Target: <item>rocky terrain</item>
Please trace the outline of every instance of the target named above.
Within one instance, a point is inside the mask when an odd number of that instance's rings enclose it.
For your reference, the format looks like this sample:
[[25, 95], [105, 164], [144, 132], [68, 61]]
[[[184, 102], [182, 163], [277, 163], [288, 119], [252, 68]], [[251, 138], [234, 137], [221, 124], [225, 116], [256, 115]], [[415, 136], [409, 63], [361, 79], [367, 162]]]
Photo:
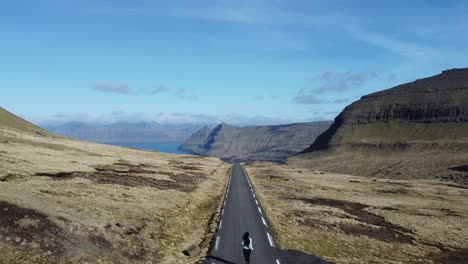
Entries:
[[254, 160], [277, 161], [282, 161], [288, 157], [305, 149], [319, 135], [329, 127], [332, 122], [326, 121], [319, 121], [321, 122], [297, 123], [284, 125], [236, 127], [224, 123], [217, 126], [208, 133], [208, 129], [204, 128], [193, 135], [181, 146], [182, 150], [189, 151], [198, 155], [218, 157], [227, 160]]
[[207, 251], [212, 232], [216, 229], [216, 210], [220, 204], [229, 166], [219, 159], [186, 155], [164, 154], [80, 141], [52, 134], [0, 108], [0, 263], [16, 264], [27, 263], [195, 263], [198, 256], [190, 259], [182, 253], [191, 244], [200, 246], [203, 253]]
[[408, 178], [434, 177], [468, 183], [468, 158], [467, 154], [468, 146], [468, 68], [447, 70], [438, 75], [401, 85], [365, 96], [345, 108], [336, 118], [330, 128], [316, 139], [313, 144], [296, 157], [290, 159], [290, 163], [316, 167], [325, 170], [359, 175]]

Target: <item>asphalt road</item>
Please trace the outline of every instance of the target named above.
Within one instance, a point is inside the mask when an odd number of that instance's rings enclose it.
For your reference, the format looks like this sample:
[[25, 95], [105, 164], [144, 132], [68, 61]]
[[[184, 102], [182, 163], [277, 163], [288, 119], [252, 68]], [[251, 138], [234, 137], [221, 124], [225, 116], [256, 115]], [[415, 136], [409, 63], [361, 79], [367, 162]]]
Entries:
[[228, 186], [225, 193], [224, 201], [217, 233], [214, 242], [214, 244], [207, 259], [207, 264], [233, 264], [231, 263], [240, 264], [246, 263], [244, 261], [241, 242], [242, 242], [242, 236], [245, 232], [249, 232], [252, 239], [253, 250], [250, 259], [250, 264], [281, 264], [276, 247], [276, 242], [271, 231], [263, 210], [257, 198], [248, 176], [243, 168], [240, 164], [235, 163], [232, 168]]

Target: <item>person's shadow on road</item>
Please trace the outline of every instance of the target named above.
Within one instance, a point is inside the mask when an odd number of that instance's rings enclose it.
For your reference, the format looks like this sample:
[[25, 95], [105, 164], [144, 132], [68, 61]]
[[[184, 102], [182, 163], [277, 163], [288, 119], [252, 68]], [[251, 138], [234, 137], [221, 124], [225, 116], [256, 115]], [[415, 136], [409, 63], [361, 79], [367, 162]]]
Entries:
[[228, 264], [235, 264], [237, 263], [233, 262], [223, 259], [219, 257], [211, 256], [211, 255], [207, 257], [207, 261], [209, 259], [216, 260], [223, 263]]

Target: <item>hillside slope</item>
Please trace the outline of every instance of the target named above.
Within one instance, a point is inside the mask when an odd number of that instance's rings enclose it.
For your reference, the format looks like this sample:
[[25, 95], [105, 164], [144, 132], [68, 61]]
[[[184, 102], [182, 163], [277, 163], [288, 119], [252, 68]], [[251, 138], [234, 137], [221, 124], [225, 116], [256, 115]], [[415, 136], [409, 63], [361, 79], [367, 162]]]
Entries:
[[290, 156], [304, 149], [319, 135], [328, 128], [331, 122], [327, 121], [319, 121], [321, 122], [300, 123], [270, 126], [259, 126], [237, 127], [226, 124], [221, 124], [217, 126], [206, 136], [206, 129], [194, 135], [180, 148], [201, 155], [218, 157], [227, 160], [256, 160], [281, 161]]
[[418, 80], [365, 96], [348, 106], [338, 115], [330, 128], [316, 139], [313, 144], [299, 155], [291, 159], [289, 163], [316, 166], [331, 171], [364, 175], [404, 178], [421, 177], [439, 177], [464, 181], [468, 172], [462, 168], [468, 164], [466, 153], [468, 149], [468, 69], [452, 69], [431, 77]]
[[31, 133], [35, 133], [44, 135], [53, 136], [45, 130], [25, 120], [20, 118], [12, 113], [1, 107], [0, 108], [0, 127], [7, 127], [7, 128], [23, 132]]
[[205, 158], [188, 155], [165, 154], [86, 142], [58, 136], [48, 133], [34, 125], [0, 108], [0, 263], [181, 263], [196, 262], [181, 253], [191, 244], [199, 244], [204, 252], [208, 249], [210, 237], [210, 223], [222, 195], [229, 165], [216, 158]]

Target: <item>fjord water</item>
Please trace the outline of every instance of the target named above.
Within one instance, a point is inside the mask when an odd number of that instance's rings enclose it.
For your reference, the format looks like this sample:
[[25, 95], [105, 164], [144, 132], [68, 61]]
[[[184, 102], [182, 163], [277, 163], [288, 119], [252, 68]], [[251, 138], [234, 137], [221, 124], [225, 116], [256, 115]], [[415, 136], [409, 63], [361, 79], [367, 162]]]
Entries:
[[188, 154], [188, 152], [181, 150], [177, 149], [181, 144], [180, 142], [152, 143], [140, 143], [136, 142], [132, 143], [122, 142], [118, 142], [116, 143], [107, 143], [107, 144], [125, 147], [137, 149], [148, 150], [158, 151], [161, 152], [179, 154]]

